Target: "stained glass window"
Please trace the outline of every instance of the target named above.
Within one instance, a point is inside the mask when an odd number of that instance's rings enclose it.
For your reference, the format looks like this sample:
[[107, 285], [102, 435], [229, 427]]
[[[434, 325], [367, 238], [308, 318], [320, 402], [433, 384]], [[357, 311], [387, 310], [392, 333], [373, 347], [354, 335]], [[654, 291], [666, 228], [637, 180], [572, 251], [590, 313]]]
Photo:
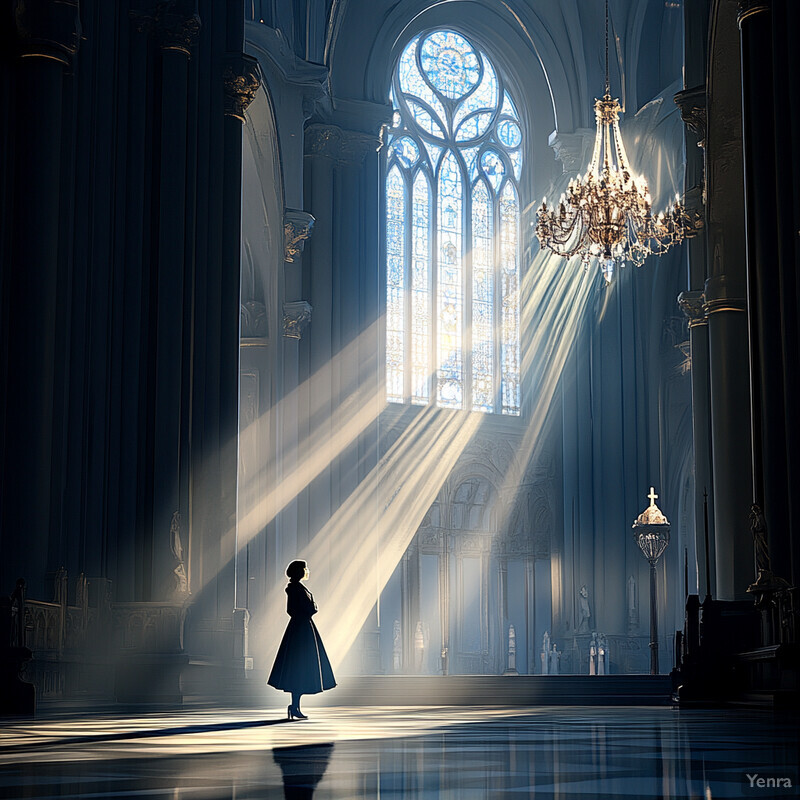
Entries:
[[417, 172], [413, 187], [411, 292], [412, 296], [412, 319], [411, 323], [412, 339], [411, 365], [412, 375], [411, 399], [414, 404], [427, 404], [430, 399], [430, 371], [431, 315], [429, 299], [431, 295], [431, 229], [430, 225], [431, 193], [428, 178], [425, 171]]
[[489, 191], [482, 180], [475, 185], [472, 196], [472, 384], [472, 410], [489, 411], [494, 410], [494, 328], [493, 324], [494, 284], [493, 254], [492, 250], [494, 221], [493, 205]]
[[405, 282], [405, 194], [403, 181], [398, 167], [392, 167], [386, 181], [386, 238], [387, 284], [386, 344], [387, 399], [396, 402], [402, 402], [404, 398]]
[[500, 230], [502, 310], [501, 356], [502, 370], [502, 413], [518, 413], [520, 405], [519, 342], [519, 302], [518, 233], [519, 205], [513, 185], [507, 182], [502, 193], [500, 201]]
[[496, 67], [485, 53], [461, 34], [447, 29], [418, 35], [406, 45], [396, 66], [390, 96], [395, 111], [388, 139], [385, 189], [386, 211], [386, 391], [389, 402], [425, 404], [490, 413], [520, 414], [519, 284], [520, 202], [518, 182], [522, 175], [525, 134], [517, 109]]

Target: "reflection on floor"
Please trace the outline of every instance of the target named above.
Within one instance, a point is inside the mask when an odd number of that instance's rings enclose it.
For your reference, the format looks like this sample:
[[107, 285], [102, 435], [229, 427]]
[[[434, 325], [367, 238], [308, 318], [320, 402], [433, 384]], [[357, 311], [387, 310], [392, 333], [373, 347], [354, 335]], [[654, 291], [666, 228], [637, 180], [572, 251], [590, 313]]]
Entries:
[[549, 707], [533, 708], [342, 707], [312, 709], [309, 721], [286, 722], [279, 711], [195, 711], [137, 716], [68, 717], [0, 725], [0, 795], [4, 798], [116, 798], [140, 796], [157, 800], [243, 800], [253, 798], [522, 798], [662, 798], [797, 797], [800, 738], [797, 716], [740, 710], [677, 710], [666, 708]]

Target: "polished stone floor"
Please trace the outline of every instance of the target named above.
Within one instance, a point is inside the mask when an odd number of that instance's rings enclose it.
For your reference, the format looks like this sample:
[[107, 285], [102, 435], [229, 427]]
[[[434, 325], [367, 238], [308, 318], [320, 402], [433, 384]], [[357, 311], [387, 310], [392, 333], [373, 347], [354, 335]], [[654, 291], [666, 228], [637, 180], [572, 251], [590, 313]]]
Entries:
[[461, 708], [432, 707], [310, 708], [310, 720], [286, 722], [278, 710], [199, 710], [131, 716], [53, 716], [31, 722], [0, 722], [0, 798], [143, 798], [157, 800], [247, 800], [258, 798], [467, 798], [547, 798], [597, 800], [616, 798], [665, 798], [798, 797], [800, 750], [799, 717], [758, 711], [615, 707]]

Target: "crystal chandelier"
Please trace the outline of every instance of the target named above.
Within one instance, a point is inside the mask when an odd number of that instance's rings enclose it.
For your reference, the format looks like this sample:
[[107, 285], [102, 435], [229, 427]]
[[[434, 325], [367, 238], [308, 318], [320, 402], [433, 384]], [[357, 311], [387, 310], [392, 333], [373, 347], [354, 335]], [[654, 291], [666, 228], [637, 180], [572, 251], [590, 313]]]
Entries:
[[597, 259], [608, 284], [614, 278], [616, 266], [624, 266], [629, 260], [640, 267], [649, 254], [660, 255], [686, 237], [691, 222], [676, 194], [673, 206], [653, 217], [649, 189], [643, 176], [636, 177], [631, 170], [619, 129], [620, 103], [610, 95], [608, 57], [608, 0], [605, 4], [605, 93], [603, 98], [595, 101], [596, 135], [591, 162], [585, 174], [570, 181], [566, 194], [562, 194], [558, 206], [548, 205], [545, 197], [537, 212], [536, 234], [542, 246], [565, 258], [579, 256], [586, 270], [592, 259]]

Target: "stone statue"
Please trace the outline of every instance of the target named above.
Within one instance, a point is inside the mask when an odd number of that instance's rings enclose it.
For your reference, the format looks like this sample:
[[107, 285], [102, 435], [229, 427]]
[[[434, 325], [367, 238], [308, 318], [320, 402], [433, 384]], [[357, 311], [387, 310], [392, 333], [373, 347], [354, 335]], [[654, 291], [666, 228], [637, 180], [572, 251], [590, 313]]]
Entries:
[[604, 675], [609, 673], [608, 665], [608, 647], [606, 635], [601, 633], [597, 635], [597, 675]]
[[593, 632], [589, 647], [589, 675], [597, 675], [597, 636], [596, 632]]
[[425, 641], [425, 637], [423, 624], [420, 620], [416, 624], [414, 639], [415, 667], [415, 672], [420, 673], [422, 669], [424, 661]]
[[561, 653], [557, 650], [557, 646], [554, 642], [551, 649], [548, 654], [548, 660], [549, 664], [548, 669], [548, 674], [557, 675], [560, 671], [560, 661]]
[[551, 638], [548, 630], [544, 632], [541, 657], [542, 665], [542, 674], [549, 674], [549, 657]]
[[179, 511], [175, 511], [173, 514], [170, 527], [170, 544], [175, 564], [173, 571], [174, 578], [173, 597], [179, 599], [185, 598], [189, 593], [188, 579], [185, 567], [183, 551], [180, 533], [181, 521], [181, 517]]
[[589, 621], [591, 617], [591, 611], [589, 603], [589, 597], [588, 590], [585, 584], [581, 586], [579, 594], [579, 612], [578, 633], [585, 633], [589, 631]]
[[510, 624], [508, 628], [508, 641], [507, 664], [507, 668], [504, 673], [507, 675], [514, 675], [518, 674], [516, 667], [516, 634], [514, 625]]

